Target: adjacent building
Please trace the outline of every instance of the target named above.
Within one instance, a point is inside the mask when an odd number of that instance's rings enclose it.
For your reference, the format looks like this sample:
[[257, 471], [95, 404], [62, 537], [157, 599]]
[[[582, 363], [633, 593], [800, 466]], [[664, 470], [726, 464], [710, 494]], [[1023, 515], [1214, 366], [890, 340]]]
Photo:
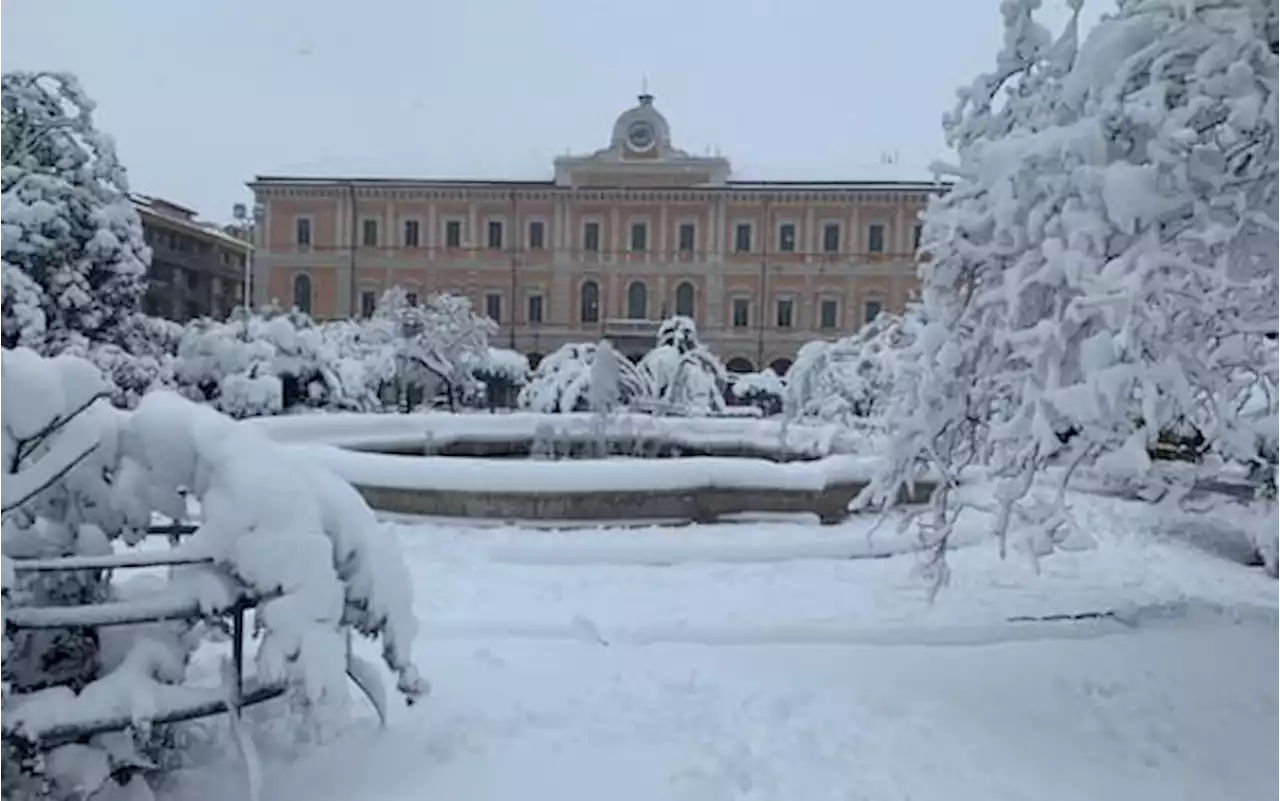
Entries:
[[141, 218], [145, 240], [152, 250], [152, 259], [148, 274], [148, 288], [144, 303], [145, 313], [180, 322], [200, 317], [224, 318], [243, 301], [246, 265], [253, 245], [214, 224], [197, 220], [195, 211], [170, 201], [143, 195], [133, 195], [132, 200]]
[[787, 369], [802, 343], [853, 331], [884, 310], [900, 310], [915, 289], [919, 213], [939, 186], [929, 182], [733, 180], [727, 158], [695, 155], [674, 147], [668, 123], [647, 93], [615, 120], [609, 145], [593, 153], [556, 159], [553, 179], [532, 181], [259, 177], [251, 183], [262, 216], [254, 263], [255, 304], [274, 300], [324, 318], [371, 314], [382, 291], [396, 284], [418, 297], [444, 291], [464, 294], [501, 327], [497, 343], [523, 351], [534, 362], [563, 344], [606, 337], [630, 355], [650, 349], [660, 320], [675, 313], [695, 318], [703, 340], [734, 370]]

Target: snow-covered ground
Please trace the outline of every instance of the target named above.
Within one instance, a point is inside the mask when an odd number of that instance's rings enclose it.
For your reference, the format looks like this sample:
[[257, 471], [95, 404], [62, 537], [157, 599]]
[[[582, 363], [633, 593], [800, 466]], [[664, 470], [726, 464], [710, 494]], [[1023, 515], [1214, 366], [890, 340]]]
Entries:
[[[1081, 495], [1075, 501], [1076, 522], [1099, 540], [1096, 549], [1057, 554], [1042, 562], [1040, 575], [1022, 559], [1000, 560], [994, 546], [971, 528], [952, 557], [954, 580], [931, 607], [913, 570], [917, 558], [891, 528], [863, 518], [835, 527], [773, 522], [662, 529], [548, 531], [404, 524], [398, 531], [416, 582], [417, 610], [424, 627], [416, 654], [435, 691], [416, 708], [396, 707], [385, 731], [360, 704], [330, 739], [287, 754], [263, 735], [264, 798], [288, 801], [447, 799], [675, 800], [764, 799], [899, 801], [1274, 799], [1277, 794], [1277, 589], [1263, 573], [1154, 532], [1171, 529], [1168, 514], [1141, 504]], [[223, 799], [239, 767], [229, 758], [177, 775], [160, 796], [171, 801]], [[1109, 611], [1114, 617], [1027, 621]]]

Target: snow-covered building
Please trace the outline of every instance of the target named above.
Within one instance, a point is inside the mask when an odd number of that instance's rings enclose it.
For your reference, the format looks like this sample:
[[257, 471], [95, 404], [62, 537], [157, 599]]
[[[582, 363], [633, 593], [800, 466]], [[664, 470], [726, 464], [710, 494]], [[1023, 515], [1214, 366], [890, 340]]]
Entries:
[[145, 242], [153, 249], [148, 275], [148, 288], [144, 303], [147, 313], [177, 321], [207, 316], [221, 319], [242, 302], [246, 262], [253, 247], [249, 242], [228, 233], [216, 224], [199, 220], [196, 211], [165, 199], [143, 195], [132, 195], [132, 201], [142, 221]]
[[929, 181], [735, 181], [727, 158], [695, 155], [674, 146], [669, 124], [647, 92], [615, 120], [608, 146], [589, 154], [556, 158], [553, 178], [532, 181], [260, 176], [250, 184], [263, 215], [254, 267], [255, 302], [280, 301], [324, 318], [371, 314], [381, 293], [395, 283], [417, 296], [444, 291], [465, 295], [500, 326], [498, 341], [529, 356], [533, 363], [563, 344], [607, 337], [629, 356], [649, 351], [661, 320], [673, 314], [694, 318], [705, 343], [734, 371], [748, 372], [768, 366], [784, 373], [805, 341], [854, 331], [882, 311], [899, 311], [914, 288], [918, 214], [940, 186]]

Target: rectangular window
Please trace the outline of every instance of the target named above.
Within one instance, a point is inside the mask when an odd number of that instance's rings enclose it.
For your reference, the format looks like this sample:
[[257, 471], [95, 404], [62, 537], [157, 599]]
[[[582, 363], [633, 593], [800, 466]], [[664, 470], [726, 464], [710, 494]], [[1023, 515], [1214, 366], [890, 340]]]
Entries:
[[366, 290], [361, 292], [360, 296], [361, 316], [367, 318], [371, 317], [375, 313], [377, 302], [377, 296], [375, 292]]
[[632, 223], [630, 231], [630, 248], [632, 252], [643, 252], [647, 251], [647, 224], [643, 223]]
[[418, 307], [418, 292], [406, 292], [405, 299], [406, 305], [409, 307]]
[[487, 226], [487, 245], [489, 249], [496, 250], [501, 250], [503, 247], [503, 238], [504, 228], [502, 220], [490, 220]]
[[445, 244], [447, 248], [454, 249], [460, 248], [462, 243], [462, 222], [458, 220], [450, 220], [445, 222]]
[[820, 328], [825, 329], [833, 329], [838, 327], [838, 302], [834, 299], [822, 299], [820, 307]]
[[418, 220], [411, 220], [403, 221], [403, 246], [409, 248], [418, 248], [420, 245], [420, 224]]
[[787, 253], [793, 253], [796, 249], [796, 226], [791, 223], [783, 223], [779, 229], [779, 251]]
[[920, 223], [913, 226], [913, 250], [919, 250], [922, 239], [922, 231], [923, 227]]
[[749, 253], [752, 249], [752, 227], [750, 223], [738, 223], [735, 229], [735, 241], [734, 250], [738, 253]]
[[678, 250], [685, 253], [691, 253], [695, 250], [696, 244], [696, 226], [692, 223], [683, 223], [679, 226], [678, 233]]
[[878, 317], [882, 310], [882, 303], [878, 300], [868, 300], [864, 302], [864, 324], [869, 324]]
[[541, 221], [531, 221], [528, 226], [528, 248], [531, 250], [541, 250], [545, 248], [545, 224]]
[[527, 300], [527, 322], [532, 323], [543, 323], [543, 308], [544, 300], [542, 295], [530, 295]]
[[501, 323], [502, 301], [502, 295], [495, 293], [488, 293], [485, 298], [486, 316], [496, 323]]
[[872, 224], [868, 226], [868, 238], [867, 242], [868, 252], [873, 253], [883, 253], [885, 244], [884, 237], [885, 233], [883, 224]]
[[823, 229], [823, 253], [838, 253], [840, 249], [840, 227], [838, 223], [826, 223]]
[[732, 324], [734, 328], [747, 328], [750, 324], [750, 300], [747, 298], [734, 298], [732, 304]]
[[309, 247], [312, 243], [312, 221], [308, 218], [298, 218], [295, 222], [295, 242], [298, 246], [305, 247]]
[[187, 289], [193, 291], [198, 289], [200, 285], [200, 273], [194, 270], [190, 270], [185, 273]]
[[600, 224], [597, 222], [586, 222], [583, 227], [583, 250], [589, 252], [598, 252], [600, 249]]
[[794, 302], [790, 299], [780, 299], [777, 301], [776, 316], [776, 325], [780, 328], [792, 328], [794, 320]]
[[378, 247], [378, 221], [375, 219], [365, 219], [362, 223], [362, 246], [367, 247]]

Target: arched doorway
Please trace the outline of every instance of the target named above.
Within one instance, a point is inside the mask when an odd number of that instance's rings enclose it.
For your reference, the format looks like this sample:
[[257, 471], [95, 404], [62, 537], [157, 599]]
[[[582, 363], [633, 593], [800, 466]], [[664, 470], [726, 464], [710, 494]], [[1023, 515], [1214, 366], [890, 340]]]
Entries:
[[784, 376], [792, 365], [792, 360], [785, 357], [779, 357], [771, 362], [769, 366], [778, 376]]
[[587, 280], [580, 287], [580, 323], [599, 323], [599, 285], [593, 280]]
[[303, 274], [299, 274], [294, 277], [293, 284], [293, 306], [303, 313], [311, 314], [312, 309], [312, 284], [309, 275]]

